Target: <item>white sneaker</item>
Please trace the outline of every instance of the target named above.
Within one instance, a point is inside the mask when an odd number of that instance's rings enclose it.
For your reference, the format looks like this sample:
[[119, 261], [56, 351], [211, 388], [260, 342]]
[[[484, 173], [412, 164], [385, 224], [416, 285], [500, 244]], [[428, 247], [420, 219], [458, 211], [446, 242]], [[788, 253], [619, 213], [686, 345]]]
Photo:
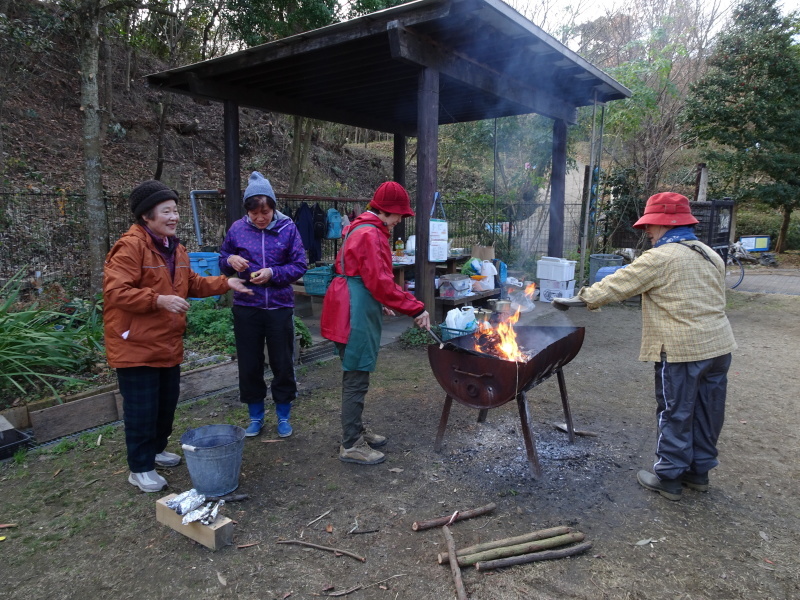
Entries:
[[173, 467], [178, 465], [181, 461], [181, 457], [177, 454], [172, 453], [164, 451], [155, 456], [155, 462], [157, 466], [166, 467]]
[[158, 492], [168, 485], [166, 479], [156, 473], [155, 469], [150, 471], [141, 473], [135, 473], [131, 472], [128, 479], [129, 483], [138, 487], [144, 492]]

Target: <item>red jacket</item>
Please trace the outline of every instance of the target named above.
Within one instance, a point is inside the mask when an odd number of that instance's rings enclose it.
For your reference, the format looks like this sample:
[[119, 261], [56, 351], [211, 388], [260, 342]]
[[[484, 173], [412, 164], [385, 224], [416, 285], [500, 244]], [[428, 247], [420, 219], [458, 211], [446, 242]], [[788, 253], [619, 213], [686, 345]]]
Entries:
[[171, 367], [180, 364], [183, 359], [183, 337], [186, 327], [186, 316], [158, 308], [156, 302], [158, 295], [176, 295], [182, 297], [204, 297], [226, 293], [229, 288], [226, 276], [203, 277], [192, 271], [187, 251], [182, 244], [175, 250], [175, 270], [174, 281], [170, 276], [166, 261], [156, 248], [150, 235], [140, 225], [133, 225], [117, 242], [106, 257], [103, 286], [104, 306], [103, 311], [106, 353], [109, 365], [113, 368], [140, 366]]
[[[353, 233], [344, 243], [336, 259], [335, 268], [337, 273], [341, 273], [341, 255], [344, 251], [345, 274], [349, 276], [361, 276], [365, 286], [375, 300], [384, 306], [408, 316], [417, 316], [425, 310], [424, 304], [409, 293], [404, 291], [394, 281], [389, 243], [389, 231], [385, 224], [372, 212], [364, 212], [354, 220], [343, 232], [344, 238], [353, 229], [363, 224], [375, 225], [377, 227], [362, 227]], [[347, 279], [340, 277], [334, 277], [325, 295], [320, 325], [322, 336], [335, 342], [347, 343], [350, 335], [350, 303]]]

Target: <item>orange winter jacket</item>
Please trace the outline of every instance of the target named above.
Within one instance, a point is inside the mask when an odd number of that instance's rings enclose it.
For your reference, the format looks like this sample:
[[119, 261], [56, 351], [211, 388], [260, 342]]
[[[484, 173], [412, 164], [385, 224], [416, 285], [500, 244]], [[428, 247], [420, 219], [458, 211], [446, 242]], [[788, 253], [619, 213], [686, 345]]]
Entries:
[[156, 248], [151, 237], [143, 227], [134, 224], [117, 242], [106, 257], [103, 282], [105, 344], [108, 363], [113, 369], [137, 366], [170, 367], [180, 364], [183, 359], [183, 337], [186, 327], [186, 316], [158, 308], [156, 302], [158, 295], [176, 295], [182, 297], [205, 297], [225, 293], [229, 289], [226, 276], [202, 277], [191, 269], [188, 253], [182, 244], [175, 250], [175, 270], [174, 281], [170, 276], [166, 261]]

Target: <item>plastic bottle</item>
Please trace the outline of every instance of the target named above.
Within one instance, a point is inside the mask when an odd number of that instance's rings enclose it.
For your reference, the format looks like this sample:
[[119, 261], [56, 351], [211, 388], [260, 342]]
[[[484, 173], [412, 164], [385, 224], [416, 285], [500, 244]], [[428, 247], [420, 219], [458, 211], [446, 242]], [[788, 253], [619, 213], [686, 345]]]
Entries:
[[403, 256], [404, 254], [405, 246], [403, 240], [400, 238], [398, 238], [395, 243], [395, 255], [398, 256]]

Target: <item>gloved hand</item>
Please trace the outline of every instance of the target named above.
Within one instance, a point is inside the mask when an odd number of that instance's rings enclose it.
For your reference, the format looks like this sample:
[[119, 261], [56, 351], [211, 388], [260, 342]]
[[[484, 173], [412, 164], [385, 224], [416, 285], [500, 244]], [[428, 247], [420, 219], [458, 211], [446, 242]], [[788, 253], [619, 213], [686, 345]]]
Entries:
[[554, 298], [551, 302], [552, 306], [559, 310], [565, 311], [572, 307], [585, 307], [586, 303], [577, 296], [570, 298]]

